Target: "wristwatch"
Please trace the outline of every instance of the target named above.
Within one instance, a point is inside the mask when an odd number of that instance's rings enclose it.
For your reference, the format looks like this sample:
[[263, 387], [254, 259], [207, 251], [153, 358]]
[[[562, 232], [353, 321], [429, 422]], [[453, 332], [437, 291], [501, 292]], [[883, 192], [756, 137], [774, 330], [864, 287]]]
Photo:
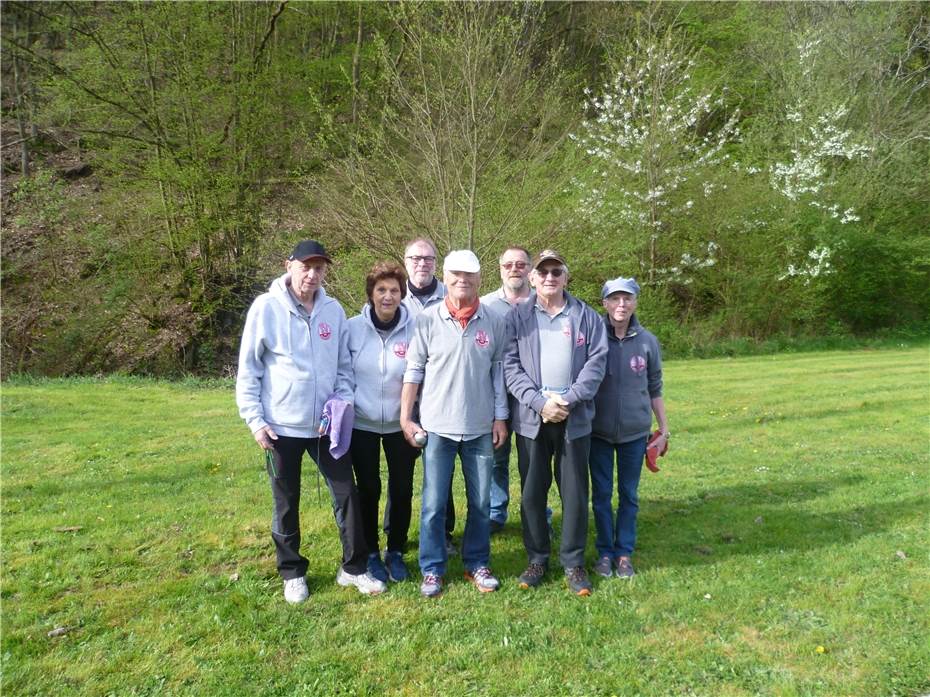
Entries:
[[669, 440], [671, 435], [670, 431], [665, 431], [663, 435], [665, 436], [666, 440]]

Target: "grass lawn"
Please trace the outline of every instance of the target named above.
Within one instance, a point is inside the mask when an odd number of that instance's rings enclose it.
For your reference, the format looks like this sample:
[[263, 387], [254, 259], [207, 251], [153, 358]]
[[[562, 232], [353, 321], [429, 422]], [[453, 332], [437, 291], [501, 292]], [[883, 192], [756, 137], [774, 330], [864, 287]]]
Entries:
[[[498, 593], [480, 594], [461, 579], [461, 562], [452, 561], [447, 592], [436, 602], [420, 599], [417, 581], [392, 586], [387, 594], [371, 599], [334, 584], [340, 550], [325, 487], [318, 499], [314, 473], [305, 474], [302, 522], [312, 598], [297, 608], [283, 602], [269, 533], [271, 502], [260, 452], [236, 413], [231, 385], [197, 386], [129, 379], [17, 382], [2, 385], [2, 689], [7, 695], [334, 695], [914, 695], [930, 692], [930, 572], [928, 564], [930, 353], [926, 347], [667, 362], [666, 397], [674, 437], [660, 474], [643, 473], [636, 579], [597, 579], [591, 598], [571, 597], [557, 572], [537, 591], [520, 591], [515, 580], [525, 564], [516, 497], [507, 529], [492, 541], [492, 565], [504, 585]], [[416, 523], [407, 558], [415, 568]], [[457, 501], [464, 510], [461, 474], [456, 474]], [[514, 462], [511, 491], [519, 494]], [[587, 558], [593, 562], [593, 522]]]

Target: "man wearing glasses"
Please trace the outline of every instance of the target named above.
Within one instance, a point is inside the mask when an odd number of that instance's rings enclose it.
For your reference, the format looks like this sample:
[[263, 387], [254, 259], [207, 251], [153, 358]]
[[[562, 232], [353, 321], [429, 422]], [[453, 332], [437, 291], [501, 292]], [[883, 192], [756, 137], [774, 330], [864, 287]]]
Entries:
[[523, 537], [529, 564], [519, 578], [520, 588], [538, 587], [547, 569], [551, 548], [546, 516], [547, 497], [554, 474], [562, 502], [563, 513], [560, 558], [571, 593], [581, 596], [590, 595], [592, 587], [584, 567], [584, 554], [587, 536], [589, 487], [587, 466], [594, 413], [594, 398], [605, 373], [608, 347], [604, 323], [595, 310], [565, 291], [569, 270], [563, 257], [553, 250], [544, 250], [534, 258], [531, 276], [536, 292], [535, 299], [514, 307], [508, 316], [510, 339], [504, 362], [507, 386], [517, 403], [511, 420], [516, 437], [521, 488], [521, 512]]
[[[525, 248], [518, 246], [512, 246], [505, 249], [499, 258], [500, 275], [502, 284], [499, 289], [481, 297], [480, 302], [490, 310], [505, 318], [514, 306], [526, 301], [530, 296], [531, 290], [529, 278], [531, 260], [529, 252]], [[507, 439], [503, 445], [494, 452], [490, 497], [490, 528], [492, 534], [501, 531], [505, 526], [508, 514], [509, 496], [509, 466], [511, 451], [511, 439], [509, 433]]]
[[446, 294], [446, 287], [434, 274], [436, 266], [437, 251], [431, 240], [424, 238], [418, 238], [408, 243], [405, 249], [404, 262], [408, 277], [408, 293], [403, 302], [413, 320], [426, 308], [442, 300]]
[[[429, 238], [418, 238], [409, 242], [405, 247], [404, 262], [408, 277], [408, 292], [402, 302], [406, 308], [415, 327], [416, 319], [423, 310], [442, 301], [445, 297], [447, 292], [446, 286], [435, 276], [437, 253], [434, 243]], [[446, 509], [447, 515], [445, 531], [447, 554], [455, 555], [458, 551], [453, 540], [453, 533], [455, 526], [455, 511], [451, 479]], [[388, 517], [390, 509], [390, 498], [385, 505], [384, 530], [386, 535], [389, 531]]]

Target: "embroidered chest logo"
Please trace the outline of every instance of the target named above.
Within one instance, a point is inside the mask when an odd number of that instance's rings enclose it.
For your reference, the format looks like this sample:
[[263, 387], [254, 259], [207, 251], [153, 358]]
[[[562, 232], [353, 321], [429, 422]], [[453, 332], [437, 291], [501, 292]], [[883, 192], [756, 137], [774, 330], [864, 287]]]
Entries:
[[400, 341], [393, 344], [393, 352], [396, 357], [403, 359], [406, 355], [408, 345], [407, 342]]
[[325, 341], [330, 339], [332, 335], [332, 328], [326, 322], [321, 322], [318, 328], [318, 333], [321, 339]]
[[630, 367], [633, 372], [637, 374], [642, 374], [646, 369], [646, 361], [644, 357], [640, 355], [635, 355], [630, 358]]
[[586, 340], [585, 334], [583, 332], [579, 331], [577, 335], [575, 343], [576, 347], [580, 347], [584, 345]]
[[475, 344], [481, 348], [487, 348], [490, 344], [490, 339], [487, 333], [483, 330], [477, 330], [475, 337]]

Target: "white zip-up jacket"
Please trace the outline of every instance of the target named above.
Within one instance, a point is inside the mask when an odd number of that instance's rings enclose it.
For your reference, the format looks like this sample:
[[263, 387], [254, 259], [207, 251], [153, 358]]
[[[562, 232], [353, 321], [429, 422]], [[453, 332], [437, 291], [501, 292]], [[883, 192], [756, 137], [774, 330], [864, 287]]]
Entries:
[[240, 414], [253, 433], [267, 425], [278, 435], [303, 438], [317, 438], [324, 403], [333, 395], [351, 403], [353, 399], [353, 384], [346, 315], [342, 307], [321, 288], [317, 290], [312, 312], [309, 316], [289, 290], [290, 276], [285, 274], [272, 282], [268, 292], [261, 295], [254, 301], [248, 312], [241, 342], [236, 387], [236, 399]]
[[398, 308], [402, 316], [387, 338], [383, 338], [371, 321], [371, 305], [364, 305], [361, 314], [348, 320], [348, 346], [355, 378], [355, 429], [382, 434], [400, 432], [400, 400], [407, 353], [415, 325], [407, 308], [403, 304]]

